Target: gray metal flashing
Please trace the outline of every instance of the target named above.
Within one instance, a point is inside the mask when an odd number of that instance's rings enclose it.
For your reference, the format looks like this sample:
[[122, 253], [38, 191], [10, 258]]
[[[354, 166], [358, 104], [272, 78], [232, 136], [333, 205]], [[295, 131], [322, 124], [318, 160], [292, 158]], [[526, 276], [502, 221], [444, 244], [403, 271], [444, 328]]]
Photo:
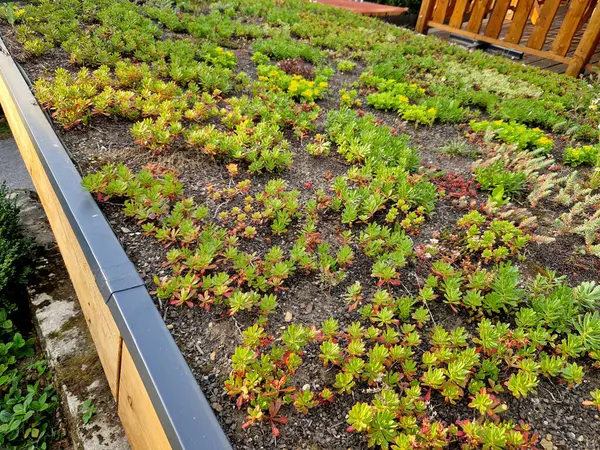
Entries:
[[166, 327], [133, 263], [129, 260], [107, 221], [92, 196], [81, 187], [81, 177], [44, 112], [37, 103], [29, 87], [0, 37], [0, 76], [4, 80], [47, 176], [93, 272], [98, 288], [106, 301], [138, 371], [173, 450], [228, 450], [232, 447], [169, 331]]
[[128, 349], [137, 349], [132, 354], [133, 359], [173, 449], [232, 449], [231, 445], [221, 428], [209, 404], [198, 385], [182, 355], [164, 323], [145, 288], [138, 287], [113, 294], [108, 304]]
[[40, 107], [15, 63], [5, 47], [4, 43], [0, 38], [0, 75], [4, 80], [14, 102], [17, 106], [19, 115], [26, 128], [40, 160], [59, 200], [92, 270], [103, 297], [107, 302], [113, 292], [144, 285], [134, 266], [125, 254], [119, 242], [93, 198], [81, 186], [81, 178], [62, 143]]

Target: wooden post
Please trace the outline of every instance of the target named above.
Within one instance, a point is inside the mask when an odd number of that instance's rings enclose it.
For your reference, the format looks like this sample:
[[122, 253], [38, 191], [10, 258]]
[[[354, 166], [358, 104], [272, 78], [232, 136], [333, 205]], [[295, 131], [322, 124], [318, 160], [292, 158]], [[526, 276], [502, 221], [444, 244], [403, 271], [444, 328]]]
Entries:
[[446, 18], [447, 12], [449, 8], [449, 0], [438, 0], [437, 2], [437, 6], [433, 14], [433, 20], [440, 23], [444, 23]]
[[498, 38], [502, 29], [506, 15], [508, 9], [510, 5], [510, 0], [497, 0], [494, 5], [492, 13], [485, 29], [485, 35], [494, 38]]
[[579, 31], [585, 24], [588, 20], [595, 9], [597, 5], [598, 1], [596, 0], [592, 0], [588, 5], [584, 13], [581, 17], [580, 21], [577, 26], [577, 31]]
[[589, 0], [572, 0], [570, 4], [559, 31], [552, 45], [551, 50], [552, 52], [563, 56], [566, 55], [572, 44], [573, 38], [578, 30], [578, 27], [581, 19], [585, 12], [585, 10], [589, 3]]
[[541, 7], [537, 21], [527, 42], [527, 47], [533, 48], [539, 50], [543, 48], [548, 32], [555, 18], [557, 11], [560, 6], [560, 0], [546, 0]]
[[479, 33], [484, 17], [487, 15], [488, 11], [489, 0], [474, 0], [471, 10], [471, 14], [468, 22], [466, 28], [467, 31], [475, 33]]
[[469, 5], [469, 0], [457, 0], [452, 11], [451, 10], [451, 15], [449, 23], [450, 26], [460, 29], [462, 27], [464, 15], [466, 10]]
[[436, 0], [423, 0], [419, 13], [418, 19], [416, 24], [415, 31], [422, 34], [427, 34], [428, 28], [427, 24], [432, 17], [432, 14], [435, 6]]
[[582, 38], [566, 71], [566, 74], [572, 76], [578, 76], [582, 69], [589, 61], [600, 41], [600, 6], [597, 5], [588, 23]]
[[524, 29], [527, 24], [534, 2], [534, 0], [520, 0], [515, 10], [510, 27], [504, 39], [507, 42], [517, 44], [521, 41]]
[[456, 4], [457, 0], [449, 0], [449, 4], [446, 12], [446, 16], [444, 22], [450, 19]]

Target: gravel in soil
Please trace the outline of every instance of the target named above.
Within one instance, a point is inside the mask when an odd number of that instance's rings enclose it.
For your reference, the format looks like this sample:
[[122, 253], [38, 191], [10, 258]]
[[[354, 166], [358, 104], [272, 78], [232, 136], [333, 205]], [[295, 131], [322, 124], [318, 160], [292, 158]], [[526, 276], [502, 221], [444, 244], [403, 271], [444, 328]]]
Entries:
[[[366, 441], [355, 433], [346, 433], [346, 413], [355, 402], [371, 398], [367, 392], [357, 390], [353, 396], [338, 397], [333, 405], [316, 408], [306, 416], [295, 413], [278, 438], [273, 437], [268, 423], [243, 431], [240, 426], [245, 417], [245, 409], [238, 410], [224, 392], [223, 383], [230, 373], [230, 358], [235, 347], [241, 343], [241, 330], [253, 323], [253, 317], [242, 313], [233, 319], [221, 310], [214, 308], [207, 312], [198, 308], [178, 308], [158, 301], [157, 305], [200, 385], [236, 449], [282, 448], [289, 449], [366, 449]], [[200, 203], [207, 202], [206, 184], [225, 188], [228, 184], [224, 162], [178, 147], [167, 153], [153, 155], [139, 148], [134, 142], [129, 131], [132, 123], [106, 118], [97, 118], [88, 126], [60, 133], [83, 175], [97, 170], [107, 162], [124, 162], [135, 171], [151, 162], [178, 171], [188, 195], [193, 195]], [[540, 384], [536, 395], [523, 400], [511, 399], [505, 418], [530, 423], [540, 436], [559, 449], [599, 449], [600, 423], [597, 412], [580, 404], [592, 389], [600, 386], [597, 370], [587, 366], [585, 383], [573, 390], [545, 381]], [[308, 325], [317, 324], [332, 316], [339, 319], [341, 329], [358, 318], [358, 312], [348, 312], [342, 296], [349, 284], [357, 280], [371, 287], [370, 262], [356, 251], [357, 258], [345, 281], [336, 287], [326, 288], [312, 278], [297, 274], [287, 281], [288, 290], [278, 292], [279, 309], [270, 320], [272, 334], [280, 334], [290, 313], [293, 321]], [[439, 168], [470, 179], [470, 158], [445, 156], [437, 150], [450, 141], [465, 136], [463, 126], [445, 124], [416, 128], [399, 120], [396, 115], [365, 108], [385, 124], [411, 137], [412, 144], [419, 149], [422, 166]], [[574, 256], [574, 249], [582, 244], [578, 238], [559, 236], [552, 246], [531, 244], [521, 271], [533, 274], [541, 268], [548, 267], [576, 282], [596, 279], [600, 267], [596, 259], [585, 256]], [[153, 275], [168, 274], [162, 265], [167, 251], [153, 239], [143, 236], [140, 227], [123, 216], [120, 205], [104, 204], [103, 209], [114, 230], [151, 290]], [[315, 189], [328, 189], [332, 175], [342, 175], [347, 169], [346, 163], [335, 154], [325, 158], [313, 158], [305, 150], [306, 141], [285, 133], [295, 154], [293, 167], [277, 175], [307, 198]], [[70, 68], [67, 55], [59, 49], [38, 60], [19, 58], [20, 50], [10, 27], [2, 24], [0, 30], [9, 48], [21, 63], [32, 80], [50, 75], [57, 66]], [[297, 386], [309, 385], [314, 390], [332, 382], [335, 372], [321, 365], [316, 345], [306, 349], [305, 363], [293, 379]], [[434, 233], [447, 227], [465, 212], [447, 200], [441, 200], [414, 243], [428, 242]], [[430, 407], [431, 416], [450, 423], [473, 414], [464, 405], [450, 407], [434, 394]], [[440, 302], [431, 305], [431, 313], [436, 322], [450, 328], [462, 325], [472, 330], [474, 326], [465, 315], [454, 313]], [[396, 288], [396, 295], [415, 294], [419, 274], [412, 262], [403, 270], [402, 285]], [[243, 45], [235, 50], [240, 69], [255, 77], [256, 71], [250, 59], [251, 50]], [[336, 74], [331, 81], [332, 94], [352, 83], [363, 68], [359, 66], [350, 74]], [[258, 238], [251, 246], [261, 254], [271, 245], [278, 243], [289, 249], [292, 238], [285, 236], [268, 243]], [[324, 220], [320, 230], [324, 235], [334, 236], [338, 222]], [[251, 177], [254, 189], [259, 190], [269, 179], [268, 174]], [[322, 108], [338, 108], [333, 94], [319, 103]], [[323, 132], [325, 114], [321, 113], [317, 132]], [[544, 214], [552, 220], [559, 212], [548, 208]], [[478, 202], [487, 196], [480, 194]], [[307, 188], [306, 181], [314, 183]]]
[[[213, 408], [237, 449], [272, 448], [303, 449], [309, 448], [330, 449], [365, 448], [365, 442], [361, 437], [346, 432], [346, 413], [356, 401], [366, 401], [370, 396], [359, 391], [354, 397], [339, 397], [333, 405], [317, 408], [305, 416], [296, 413], [276, 440], [272, 437], [268, 423], [242, 431], [239, 425], [245, 421], [245, 409], [238, 410], [223, 391], [223, 384], [231, 369], [230, 356], [237, 345], [241, 344], [241, 331], [253, 323], [253, 316], [241, 314], [233, 320], [221, 310], [182, 309], [165, 304], [160, 307], [166, 322], [173, 326], [172, 333]], [[593, 437], [600, 433], [600, 424], [593, 409], [581, 407], [581, 403], [593, 388], [600, 385], [595, 369], [586, 366], [586, 383], [573, 390], [547, 382], [542, 382], [537, 395], [527, 399], [511, 400], [505, 418], [529, 423], [543, 436], [552, 435], [555, 448], [600, 448]], [[330, 290], [301, 275], [294, 275], [288, 282], [289, 290], [278, 292], [279, 309], [270, 322], [285, 327], [285, 314], [290, 312], [294, 322], [306, 325], [318, 324], [328, 317], [338, 318], [341, 329], [358, 318], [357, 312], [349, 313], [342, 296], [349, 283], [358, 280], [365, 286], [370, 286], [370, 262], [357, 252], [357, 260], [350, 270], [348, 281]], [[521, 270], [534, 276], [544, 266], [568, 276], [575, 282], [597, 280], [598, 260], [587, 256], [574, 257], [574, 249], [582, 243], [575, 237], [559, 236], [551, 246], [533, 243], [528, 247], [527, 260], [521, 264]], [[123, 218], [120, 206], [105, 205], [105, 211], [128, 253], [136, 264], [151, 290], [153, 275], [166, 273], [162, 265], [166, 251], [151, 238], [142, 236], [139, 227]], [[158, 157], [160, 164], [180, 170], [187, 193], [206, 199], [204, 184], [224, 185], [224, 163], [205, 160], [201, 170], [193, 171], [184, 168], [199, 163], [198, 158], [183, 151]], [[412, 130], [412, 141], [419, 147], [422, 163], [468, 176], [469, 158], [443, 156], [431, 147], [461, 134], [456, 127], [442, 125], [422, 130]], [[305, 193], [304, 180], [314, 180], [315, 186], [326, 187], [325, 173], [343, 174], [347, 165], [335, 158], [316, 159], [307, 155], [298, 139], [290, 138], [296, 152], [294, 166], [280, 175], [291, 185]], [[293, 378], [296, 386], [310, 385], [311, 389], [317, 390], [333, 382], [334, 372], [322, 367], [316, 347], [308, 347], [305, 359], [306, 363]], [[415, 240], [415, 245], [428, 241], [435, 232], [449, 226], [466, 212], [446, 200], [441, 200]], [[436, 323], [450, 329], [463, 325], [472, 331], [476, 326], [465, 316], [452, 312], [444, 304], [436, 303], [430, 306]], [[430, 409], [433, 416], [451, 422], [473, 414], [465, 407], [448, 406], [434, 393]], [[396, 290], [397, 295], [416, 292], [419, 275], [416, 267], [412, 263], [403, 272], [402, 286]], [[148, 156], [132, 147], [119, 154], [125, 154], [129, 164], [140, 167], [148, 160]], [[325, 223], [321, 233], [335, 234], [334, 223]], [[253, 184], [260, 186], [268, 177], [253, 177]], [[257, 244], [258, 251], [263, 255], [267, 247]], [[570, 418], [566, 427], [561, 425], [562, 418]], [[287, 247], [286, 241], [269, 243]], [[273, 334], [281, 333], [274, 324]]]

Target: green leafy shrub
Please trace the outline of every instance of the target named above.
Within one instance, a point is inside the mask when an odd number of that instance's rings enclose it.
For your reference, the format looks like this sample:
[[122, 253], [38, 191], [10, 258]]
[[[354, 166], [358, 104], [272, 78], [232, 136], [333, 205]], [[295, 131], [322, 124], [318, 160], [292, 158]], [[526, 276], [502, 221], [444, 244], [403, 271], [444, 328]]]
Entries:
[[345, 107], [349, 108], [356, 107], [361, 107], [361, 100], [357, 98], [359, 93], [354, 89], [351, 90], [341, 89], [339, 93], [340, 95], [340, 107]]
[[27, 40], [24, 44], [25, 51], [35, 56], [40, 56], [49, 51], [52, 47], [53, 49], [53, 44], [46, 41], [38, 38]]
[[461, 102], [456, 99], [452, 99], [444, 97], [432, 97], [425, 100], [422, 104], [428, 109], [432, 109], [436, 110], [435, 119], [441, 122], [454, 123], [463, 121], [467, 113], [467, 110], [461, 106]]
[[350, 162], [356, 162], [365, 163], [372, 167], [384, 166], [391, 167], [398, 167], [404, 170], [411, 170], [415, 168], [417, 163], [417, 157], [413, 149], [409, 147], [406, 138], [393, 136], [389, 128], [376, 125], [372, 116], [359, 117], [355, 111], [347, 108], [343, 108], [338, 111], [333, 110], [329, 112], [327, 122], [327, 130], [331, 140], [338, 145], [338, 152]]
[[433, 107], [429, 107], [424, 104], [419, 105], [409, 105], [404, 108], [401, 112], [401, 117], [405, 120], [414, 121], [416, 126], [418, 124], [432, 125], [437, 117], [437, 109]]
[[372, 70], [367, 69], [366, 71], [362, 73], [359, 79], [361, 84], [366, 87], [375, 89], [381, 93], [387, 92], [397, 95], [403, 95], [412, 101], [423, 97], [426, 90], [414, 83], [410, 83], [394, 79], [376, 75]]
[[397, 111], [404, 119], [417, 123], [431, 125], [436, 119], [442, 122], [459, 122], [464, 119], [466, 111], [462, 106], [461, 100], [439, 96], [422, 99], [425, 90], [414, 83], [399, 82], [395, 80], [377, 76], [368, 70], [361, 75], [360, 80], [364, 86], [377, 89], [377, 93], [367, 95], [367, 103], [377, 109]]
[[50, 442], [57, 436], [58, 432], [52, 428], [54, 412], [58, 405], [58, 399], [54, 387], [48, 383], [49, 374], [46, 369], [46, 361], [40, 361], [28, 365], [27, 360], [34, 355], [34, 344], [33, 340], [26, 341], [14, 328], [11, 322], [7, 319], [5, 310], [0, 309], [0, 371], [2, 375], [0, 379], [0, 445], [8, 449], [49, 449]]
[[367, 103], [376, 109], [391, 110], [396, 111], [406, 120], [431, 125], [437, 116], [437, 109], [424, 104], [411, 104], [410, 102], [418, 101], [424, 95], [424, 89], [420, 88], [414, 83], [399, 82], [393, 79], [388, 79], [374, 75], [371, 71], [365, 71], [360, 78], [361, 83], [365, 86], [371, 88], [375, 88], [378, 92], [367, 95]]
[[16, 307], [12, 296], [17, 288], [25, 285], [29, 280], [33, 272], [33, 260], [34, 248], [32, 240], [24, 236], [19, 216], [19, 210], [14, 201], [9, 198], [10, 193], [4, 183], [0, 187], [0, 306], [13, 311]]
[[258, 51], [257, 51], [253, 53], [252, 60], [255, 64], [260, 65], [267, 65], [271, 62], [269, 57], [263, 53]]
[[404, 110], [408, 106], [409, 98], [401, 94], [396, 94], [392, 92], [386, 92], [380, 93], [370, 94], [367, 98], [367, 103], [376, 109], [397, 111]]
[[235, 132], [219, 131], [214, 126], [198, 127], [192, 127], [184, 133], [187, 145], [209, 155], [226, 156], [236, 160], [241, 160], [249, 163], [250, 172], [275, 171], [291, 166], [293, 155], [288, 149], [289, 145], [278, 125], [261, 122], [256, 125], [247, 119], [235, 126]]
[[457, 226], [465, 230], [465, 250], [468, 252], [475, 252], [480, 253], [484, 261], [501, 261], [505, 259], [510, 255], [517, 254], [521, 252], [531, 237], [527, 232], [520, 228], [510, 221], [496, 219], [489, 221], [482, 214], [474, 210], [465, 215], [457, 221]]
[[7, 306], [13, 315], [15, 314], [15, 296], [24, 294], [14, 289], [26, 283], [32, 271], [33, 253], [33, 243], [24, 237], [19, 218], [19, 211], [13, 200], [7, 199], [8, 191], [3, 184], [0, 188], [0, 447], [8, 449], [48, 449], [51, 441], [58, 432], [52, 429], [53, 416], [58, 401], [53, 387], [49, 384], [45, 361], [33, 362], [34, 350], [34, 339], [25, 340], [8, 317]]
[[564, 118], [561, 114], [565, 107], [558, 101], [551, 99], [544, 101], [533, 98], [513, 98], [504, 100], [488, 108], [488, 110], [493, 117], [506, 121], [512, 121], [535, 126], [541, 126], [550, 129], [557, 129], [566, 124]]

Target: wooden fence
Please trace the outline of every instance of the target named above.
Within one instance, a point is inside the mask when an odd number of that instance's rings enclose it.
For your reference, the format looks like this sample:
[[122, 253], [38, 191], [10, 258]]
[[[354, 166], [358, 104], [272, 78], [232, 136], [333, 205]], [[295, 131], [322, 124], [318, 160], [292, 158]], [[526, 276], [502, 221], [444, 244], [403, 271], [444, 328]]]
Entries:
[[[598, 45], [600, 38], [600, 7], [597, 7], [597, 0], [573, 0], [568, 2], [568, 8], [558, 32], [550, 43], [548, 33], [561, 6], [566, 7], [560, 0], [485, 0], [423, 0], [416, 27], [417, 32], [426, 34], [429, 28], [435, 28], [472, 39], [556, 61], [567, 65], [566, 74], [576, 77], [588, 63]], [[534, 25], [527, 39], [523, 39], [524, 29], [530, 24]], [[580, 39], [573, 53], [568, 55], [577, 35]], [[503, 26], [509, 21], [509, 27]]]

